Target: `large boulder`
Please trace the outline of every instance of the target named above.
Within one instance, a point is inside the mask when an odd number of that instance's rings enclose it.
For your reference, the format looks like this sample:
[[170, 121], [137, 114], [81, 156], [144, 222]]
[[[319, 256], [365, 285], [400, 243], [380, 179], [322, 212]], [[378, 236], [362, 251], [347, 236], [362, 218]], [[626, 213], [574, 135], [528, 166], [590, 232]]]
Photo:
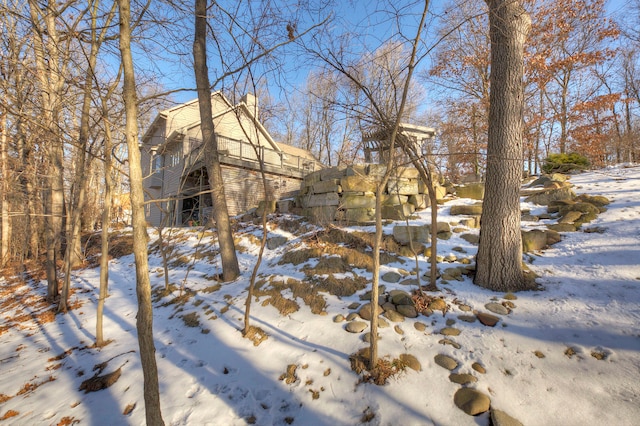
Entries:
[[396, 225], [393, 229], [393, 236], [396, 241], [400, 244], [409, 244], [410, 240], [417, 243], [430, 243], [430, 226], [402, 225]]
[[457, 186], [455, 187], [456, 195], [460, 198], [465, 198], [478, 200], [482, 200], [484, 196], [485, 188], [484, 183], [477, 182], [464, 185]]
[[455, 205], [451, 207], [450, 214], [453, 215], [471, 215], [473, 216], [477, 215], [481, 215], [482, 211], [482, 204], [475, 204], [473, 205]]
[[560, 242], [561, 238], [559, 233], [550, 229], [545, 230], [537, 229], [529, 231], [522, 231], [522, 239], [523, 253], [531, 252], [544, 249], [553, 244]]
[[558, 188], [554, 188], [544, 189], [526, 197], [525, 200], [527, 202], [531, 202], [535, 204], [544, 205], [549, 205], [552, 201], [563, 200], [570, 200], [574, 199], [576, 195], [570, 186], [563, 186]]

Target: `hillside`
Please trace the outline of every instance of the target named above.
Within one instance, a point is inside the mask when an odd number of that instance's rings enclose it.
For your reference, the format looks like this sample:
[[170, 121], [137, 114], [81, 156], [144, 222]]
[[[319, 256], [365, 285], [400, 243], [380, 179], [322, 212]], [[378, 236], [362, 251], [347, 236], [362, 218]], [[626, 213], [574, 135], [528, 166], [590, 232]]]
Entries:
[[[472, 417], [454, 405], [454, 394], [464, 386], [488, 395], [492, 407], [527, 425], [635, 425], [640, 417], [640, 166], [583, 172], [570, 177], [575, 193], [606, 196], [612, 203], [581, 231], [563, 233], [561, 242], [523, 257], [538, 277], [539, 290], [512, 295], [488, 291], [473, 285], [468, 275], [451, 273], [438, 292], [428, 294], [434, 313], [413, 318], [385, 317], [388, 326], [380, 329], [380, 353], [397, 372], [382, 386], [367, 382], [352, 370], [351, 356], [363, 348], [365, 331], [347, 332], [347, 317], [364, 306], [371, 279], [364, 256], [373, 226], [323, 229], [286, 215], [270, 220], [270, 249], [266, 250], [259, 274], [259, 288], [251, 306], [252, 324], [265, 332], [245, 340], [240, 333], [249, 278], [258, 253], [261, 228], [253, 223], [239, 223], [236, 232], [242, 276], [237, 282], [220, 285], [216, 280], [219, 267], [213, 233], [196, 228], [171, 230], [170, 292], [165, 291], [164, 272], [152, 229], [150, 264], [154, 298], [154, 325], [164, 421], [172, 425], [356, 425], [490, 425], [489, 412]], [[105, 311], [105, 337], [114, 341], [102, 349], [93, 348], [99, 277], [98, 267], [74, 271], [70, 313], [55, 317], [44, 302], [46, 282], [5, 276], [0, 282], [0, 424], [15, 425], [97, 425], [144, 424], [144, 402], [135, 323], [136, 303], [133, 255], [127, 255], [110, 261], [110, 292]], [[390, 237], [381, 272], [384, 294], [396, 302], [415, 289], [414, 260], [397, 254]], [[466, 227], [439, 241], [440, 270], [466, 266], [474, 257], [477, 247], [462, 236], [479, 230]], [[78, 389], [88, 378], [118, 371], [109, 387], [92, 393]], [[452, 205], [473, 204], [472, 200], [454, 198], [440, 207], [440, 220], [456, 224], [461, 218], [450, 214]], [[495, 326], [484, 325], [473, 312], [488, 314], [485, 319], [498, 318]], [[545, 208], [523, 201], [522, 207], [537, 215]], [[428, 257], [418, 256], [421, 275], [428, 269]], [[414, 224], [429, 223], [429, 210], [424, 210]], [[544, 220], [522, 223], [525, 228], [545, 227]], [[449, 356], [453, 371], [440, 366], [448, 362], [441, 355]], [[391, 235], [393, 224], [387, 224], [384, 233]]]

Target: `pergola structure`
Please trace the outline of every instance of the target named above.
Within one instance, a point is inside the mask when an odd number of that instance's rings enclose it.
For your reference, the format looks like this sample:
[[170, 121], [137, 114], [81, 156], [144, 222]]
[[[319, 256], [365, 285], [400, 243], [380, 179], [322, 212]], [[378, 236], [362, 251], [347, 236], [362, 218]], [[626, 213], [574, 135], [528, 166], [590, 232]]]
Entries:
[[[379, 130], [362, 134], [362, 140], [364, 148], [365, 163], [374, 163], [377, 155], [377, 164], [384, 164], [390, 159], [390, 133], [386, 130]], [[434, 128], [423, 126], [404, 123], [400, 123], [398, 130], [398, 134], [408, 138], [411, 143], [415, 144], [417, 152], [421, 152], [421, 148], [425, 141], [429, 140], [435, 137], [436, 131]], [[396, 150], [400, 146], [396, 144]]]

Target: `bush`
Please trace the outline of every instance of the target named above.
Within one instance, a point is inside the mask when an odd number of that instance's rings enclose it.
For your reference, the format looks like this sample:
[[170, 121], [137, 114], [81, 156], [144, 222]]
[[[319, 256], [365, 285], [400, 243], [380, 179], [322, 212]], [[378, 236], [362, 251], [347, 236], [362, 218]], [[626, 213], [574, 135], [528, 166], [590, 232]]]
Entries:
[[577, 153], [572, 153], [568, 154], [550, 154], [545, 160], [542, 169], [545, 173], [565, 173], [576, 170], [583, 170], [589, 167], [590, 164], [588, 159], [584, 156]]

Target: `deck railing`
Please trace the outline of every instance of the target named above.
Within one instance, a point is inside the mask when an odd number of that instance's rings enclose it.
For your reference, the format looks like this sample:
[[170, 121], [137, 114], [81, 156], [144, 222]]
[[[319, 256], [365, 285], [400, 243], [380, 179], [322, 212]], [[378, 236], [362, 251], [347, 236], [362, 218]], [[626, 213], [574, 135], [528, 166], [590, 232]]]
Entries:
[[[273, 150], [263, 146], [256, 147], [248, 142], [233, 139], [219, 135], [216, 135], [218, 146], [218, 151], [222, 161], [227, 157], [258, 164], [261, 160], [266, 165], [281, 168], [291, 169], [302, 172], [310, 173], [318, 168], [318, 164], [314, 160]], [[202, 145], [202, 141], [191, 139], [191, 145], [197, 147], [190, 152], [185, 159], [185, 164], [188, 169], [203, 158]]]

